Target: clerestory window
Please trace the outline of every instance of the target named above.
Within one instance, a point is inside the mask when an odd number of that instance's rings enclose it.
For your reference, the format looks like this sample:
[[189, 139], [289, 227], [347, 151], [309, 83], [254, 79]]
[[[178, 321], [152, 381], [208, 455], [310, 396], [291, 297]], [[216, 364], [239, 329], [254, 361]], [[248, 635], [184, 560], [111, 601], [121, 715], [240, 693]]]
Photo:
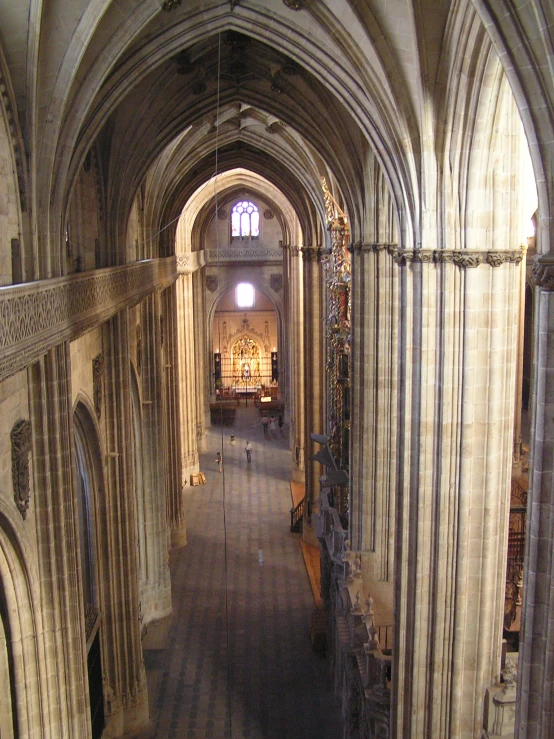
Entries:
[[234, 206], [231, 213], [231, 237], [253, 237], [255, 238], [259, 236], [260, 217], [258, 208], [251, 201], [239, 201]]

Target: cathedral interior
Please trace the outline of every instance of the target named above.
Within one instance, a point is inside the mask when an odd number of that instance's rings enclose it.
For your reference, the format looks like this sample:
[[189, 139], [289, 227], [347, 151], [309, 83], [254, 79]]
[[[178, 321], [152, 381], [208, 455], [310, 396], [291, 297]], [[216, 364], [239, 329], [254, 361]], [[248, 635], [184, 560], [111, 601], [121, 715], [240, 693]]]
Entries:
[[[194, 548], [214, 523], [212, 495], [240, 468], [242, 529], [228, 510], [230, 532], [253, 531], [259, 567], [270, 552], [292, 569], [278, 529], [315, 556], [318, 591], [306, 618], [305, 644], [294, 648], [302, 702], [289, 710], [317, 713], [319, 702], [300, 686], [312, 680], [304, 662], [317, 652], [331, 683], [342, 739], [552, 739], [554, 733], [554, 397], [554, 174], [554, 5], [548, 0], [253, 0], [0, 0], [0, 737], [91, 739], [147, 736], [156, 703], [148, 673], [155, 656], [147, 641], [178, 613], [220, 638], [221, 617], [201, 607], [202, 578], [190, 580], [199, 595], [180, 602], [175, 572], [208, 572], [221, 547]], [[156, 737], [293, 737], [289, 729], [252, 729], [245, 716], [240, 733], [224, 728], [157, 729]], [[278, 641], [281, 633], [270, 618], [270, 591], [250, 593]], [[334, 727], [322, 710], [318, 732], [299, 728], [293, 736], [333, 737]], [[194, 646], [183, 629], [181, 647], [203, 663], [203, 630]], [[276, 575], [283, 599], [299, 576]], [[246, 467], [244, 440], [253, 441], [252, 473]], [[268, 517], [290, 492], [292, 508]], [[225, 440], [222, 465], [214, 450], [219, 433]], [[262, 489], [285, 491], [261, 501]], [[239, 584], [249, 573], [230, 569]]]

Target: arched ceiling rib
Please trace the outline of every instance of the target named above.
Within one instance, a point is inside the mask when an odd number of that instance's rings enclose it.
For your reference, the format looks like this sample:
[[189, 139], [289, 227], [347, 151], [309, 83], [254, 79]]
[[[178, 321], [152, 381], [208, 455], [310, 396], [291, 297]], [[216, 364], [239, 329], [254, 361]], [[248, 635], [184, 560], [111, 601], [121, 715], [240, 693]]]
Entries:
[[240, 191], [246, 191], [259, 194], [273, 205], [284, 218], [284, 229], [291, 237], [296, 246], [301, 239], [300, 226], [297, 215], [293, 206], [280, 190], [264, 177], [242, 168], [237, 168], [218, 175], [216, 181], [207, 181], [188, 199], [179, 228], [183, 229], [184, 236], [183, 243], [185, 251], [190, 251], [192, 247], [191, 236], [194, 226], [201, 220], [211, 220], [215, 214], [215, 192], [218, 196], [218, 207], [222, 207], [231, 197], [237, 197]]

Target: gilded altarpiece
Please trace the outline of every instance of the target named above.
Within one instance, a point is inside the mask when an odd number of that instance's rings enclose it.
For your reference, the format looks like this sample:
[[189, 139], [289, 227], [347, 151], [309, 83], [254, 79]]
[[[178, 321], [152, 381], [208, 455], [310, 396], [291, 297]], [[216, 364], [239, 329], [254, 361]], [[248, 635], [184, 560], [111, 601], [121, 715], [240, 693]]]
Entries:
[[[329, 438], [329, 447], [339, 468], [349, 471], [350, 421], [351, 308], [351, 259], [349, 250], [350, 232], [347, 218], [329, 192], [325, 178], [321, 180], [325, 199], [327, 226], [331, 234], [331, 252], [325, 260], [325, 275], [327, 291], [327, 346], [328, 404], [327, 431]], [[346, 528], [348, 519], [348, 486], [334, 486], [333, 493], [335, 506]]]

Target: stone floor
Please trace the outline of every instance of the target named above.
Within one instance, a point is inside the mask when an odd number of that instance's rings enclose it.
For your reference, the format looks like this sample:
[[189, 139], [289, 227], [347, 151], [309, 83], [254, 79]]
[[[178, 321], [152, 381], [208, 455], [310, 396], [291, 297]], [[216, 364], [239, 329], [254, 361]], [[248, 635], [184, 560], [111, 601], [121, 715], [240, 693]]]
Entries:
[[[258, 412], [251, 406], [240, 409], [233, 428], [211, 429], [201, 467], [206, 477], [206, 485], [188, 489], [188, 546], [171, 554], [174, 612], [171, 618], [150, 625], [144, 643], [150, 702], [151, 726], [133, 739], [243, 738], [258, 739], [339, 739], [342, 735], [338, 705], [331, 688], [326, 658], [311, 651], [309, 627], [314, 601], [299, 543], [299, 535], [290, 533], [290, 453], [286, 447], [287, 429], [271, 431], [264, 440]], [[246, 438], [253, 444], [252, 463], [248, 466], [244, 450]], [[216, 451], [223, 452], [223, 473], [217, 473]], [[230, 433], [235, 433], [235, 444], [230, 443]]]

